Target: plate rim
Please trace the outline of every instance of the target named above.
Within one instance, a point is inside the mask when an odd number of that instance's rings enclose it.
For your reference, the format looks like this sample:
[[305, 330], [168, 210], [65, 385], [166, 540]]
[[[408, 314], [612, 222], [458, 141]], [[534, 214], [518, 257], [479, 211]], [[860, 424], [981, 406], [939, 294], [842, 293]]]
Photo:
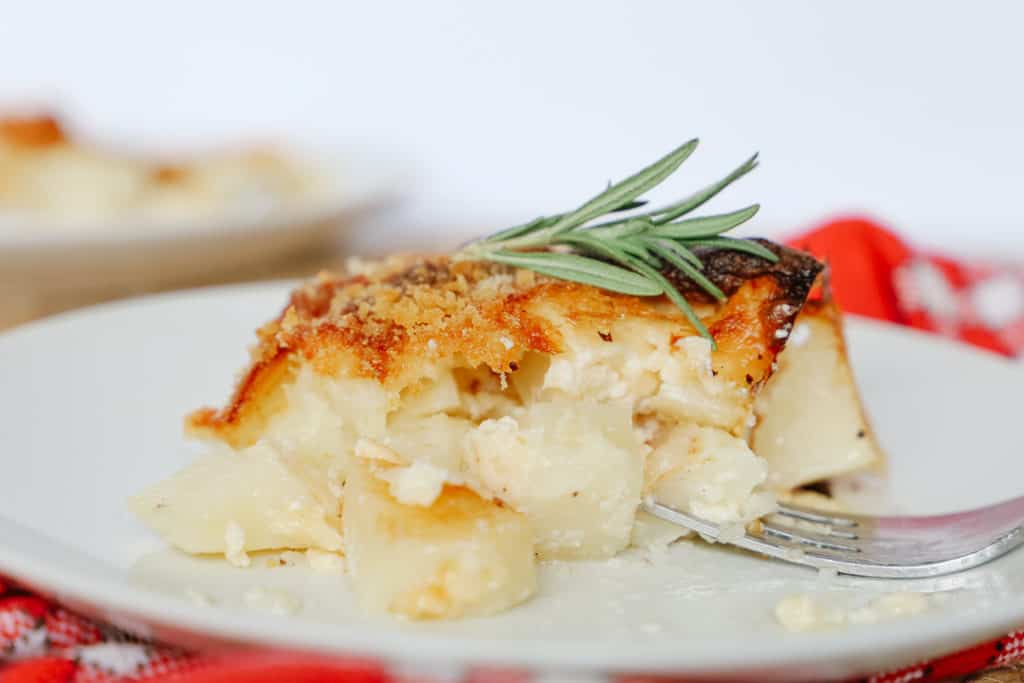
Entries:
[[392, 661], [443, 662], [466, 666], [499, 664], [553, 670], [701, 673], [819, 665], [828, 661], [853, 662], [870, 651], [872, 658], [904, 663], [909, 653], [931, 652], [934, 657], [1007, 633], [1024, 622], [1024, 595], [991, 611], [942, 620], [917, 619], [914, 630], [907, 630], [901, 620], [876, 624], [872, 628], [791, 634], [784, 644], [743, 641], [743, 647], [731, 648], [738, 642], [715, 639], [690, 639], [684, 652], [659, 641], [650, 645], [631, 643], [628, 650], [601, 649], [584, 640], [560, 642], [556, 648], [545, 647], [545, 640], [516, 639], [512, 654], [507, 640], [499, 638], [475, 638], [470, 642], [455, 636], [404, 631], [375, 624], [328, 624], [227, 609], [193, 606], [182, 600], [115, 581], [67, 572], [0, 544], [0, 568], [4, 573], [46, 593], [104, 610], [110, 619], [124, 628], [125, 621], [138, 620], [167, 629], [185, 629], [243, 647], [257, 645], [345, 656], [374, 656]]

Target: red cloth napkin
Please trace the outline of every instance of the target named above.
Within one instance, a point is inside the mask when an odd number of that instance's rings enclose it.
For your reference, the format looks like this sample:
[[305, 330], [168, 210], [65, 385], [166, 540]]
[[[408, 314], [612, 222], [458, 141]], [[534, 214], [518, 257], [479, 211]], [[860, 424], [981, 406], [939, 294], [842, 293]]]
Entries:
[[[106, 625], [94, 623], [0, 578], [0, 683], [108, 683], [143, 680], [152, 683], [298, 682], [303, 683], [426, 683], [452, 680], [451, 676], [437, 677], [428, 672], [402, 671], [383, 663], [360, 660], [340, 660], [308, 655], [248, 652], [233, 654], [204, 655], [138, 640]], [[831, 264], [834, 294], [845, 311], [936, 332], [1009, 356], [1024, 354], [1024, 267], [1020, 264], [962, 263], [938, 255], [916, 251], [891, 232], [868, 219], [853, 217], [836, 220], [792, 239], [791, 244], [811, 252]], [[938, 659], [870, 677], [869, 682], [936, 681], [1024, 659], [1024, 631], [1019, 631]], [[468, 683], [531, 683], [538, 675], [523, 671], [477, 670], [456, 679]], [[643, 683], [644, 677], [619, 675], [592, 679], [617, 683]]]
[[833, 290], [840, 307], [845, 311], [941, 334], [1008, 356], [1017, 356], [1024, 352], [1024, 262], [957, 261], [942, 255], [915, 250], [890, 231], [865, 218], [851, 217], [838, 219], [790, 240], [792, 246], [811, 252], [831, 265]]

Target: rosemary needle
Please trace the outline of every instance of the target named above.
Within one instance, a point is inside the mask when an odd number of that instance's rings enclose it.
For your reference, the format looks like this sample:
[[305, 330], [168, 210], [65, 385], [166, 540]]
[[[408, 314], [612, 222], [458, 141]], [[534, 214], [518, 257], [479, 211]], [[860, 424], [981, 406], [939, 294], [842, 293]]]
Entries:
[[[582, 283], [620, 293], [646, 297], [665, 295], [680, 308], [699, 333], [714, 344], [714, 340], [681, 292], [660, 272], [666, 264], [678, 270], [718, 301], [724, 300], [724, 294], [702, 273], [703, 265], [691, 247], [709, 247], [737, 250], [776, 262], [777, 256], [756, 242], [722, 236], [726, 232], [750, 220], [760, 208], [756, 204], [730, 213], [692, 217], [688, 215], [758, 165], [756, 154], [721, 179], [676, 202], [648, 211], [642, 195], [669, 178], [694, 151], [699, 143], [694, 138], [621, 182], [615, 183], [573, 210], [521, 224], [468, 243], [455, 258], [486, 260], [530, 270], [556, 278]], [[626, 216], [622, 213], [637, 209], [646, 209]]]

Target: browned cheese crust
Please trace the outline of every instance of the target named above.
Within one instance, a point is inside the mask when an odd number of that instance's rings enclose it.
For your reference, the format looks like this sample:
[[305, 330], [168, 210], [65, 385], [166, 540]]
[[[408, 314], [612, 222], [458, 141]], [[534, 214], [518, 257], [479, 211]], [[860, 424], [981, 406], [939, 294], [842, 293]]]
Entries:
[[[676, 339], [697, 334], [681, 312], [663, 297], [647, 298], [616, 294], [590, 286], [563, 281], [493, 263], [450, 260], [443, 256], [400, 256], [369, 266], [357, 274], [322, 274], [294, 292], [282, 315], [259, 330], [251, 364], [223, 409], [204, 408], [190, 415], [186, 424], [191, 431], [242, 447], [258, 439], [266, 418], [284, 406], [283, 386], [301, 362], [309, 362], [318, 373], [369, 378], [397, 391], [417, 379], [425, 361], [449, 361], [464, 367], [486, 366], [498, 373], [514, 373], [526, 351], [556, 354], [563, 350], [562, 325], [591, 330], [610, 342], [610, 330], [617, 320], [645, 318], [672, 322]], [[707, 276], [729, 296], [725, 303], [713, 303], [693, 282], [673, 270], [665, 272], [692, 302], [719, 346], [713, 357], [713, 369], [738, 383], [759, 384], [769, 377], [774, 359], [786, 337], [775, 333], [791, 326], [822, 266], [809, 255], [761, 241], [781, 257], [777, 264], [739, 252], [707, 249], [697, 252], [704, 262]]]

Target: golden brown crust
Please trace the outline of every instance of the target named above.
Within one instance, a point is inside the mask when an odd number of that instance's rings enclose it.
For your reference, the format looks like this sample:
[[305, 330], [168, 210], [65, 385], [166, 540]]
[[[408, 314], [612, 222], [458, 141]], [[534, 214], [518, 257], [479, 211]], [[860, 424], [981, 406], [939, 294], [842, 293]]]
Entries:
[[[225, 409], [203, 409], [190, 416], [189, 427], [240, 445], [256, 439], [246, 424], [249, 415], [264, 414], [283, 400], [278, 389], [297, 360], [308, 362], [320, 374], [370, 378], [395, 391], [416, 380], [426, 361], [446, 361], [469, 367], [486, 366], [496, 373], [514, 372], [526, 351], [556, 354], [563, 350], [562, 326], [594, 328], [599, 334], [618, 320], [642, 318], [671, 322], [676, 339], [697, 334], [679, 310], [663, 298], [645, 298], [616, 294], [590, 286], [563, 281], [493, 263], [463, 261], [455, 263], [446, 257], [408, 257], [395, 257], [348, 275], [322, 274], [296, 291], [281, 316], [261, 329], [251, 365]], [[716, 251], [704, 253], [708, 274], [731, 295], [723, 305], [694, 302], [719, 347], [713, 358], [714, 368], [738, 384], [759, 384], [770, 375], [772, 362], [785, 341], [776, 332], [792, 323], [820, 267], [811, 257], [775, 246], [783, 257], [777, 265], [743, 254], [721, 258]], [[676, 277], [683, 291], [692, 292], [692, 285]], [[249, 407], [259, 399], [260, 408]]]

